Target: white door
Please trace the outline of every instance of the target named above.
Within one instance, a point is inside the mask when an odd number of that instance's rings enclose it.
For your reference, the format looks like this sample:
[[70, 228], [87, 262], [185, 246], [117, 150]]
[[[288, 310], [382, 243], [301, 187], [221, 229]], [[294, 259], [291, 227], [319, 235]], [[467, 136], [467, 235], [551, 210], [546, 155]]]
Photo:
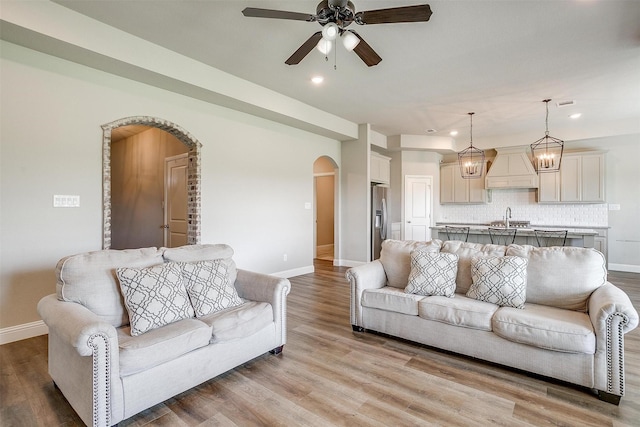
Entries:
[[431, 232], [430, 228], [431, 224], [432, 200], [432, 176], [427, 176], [405, 175], [404, 197], [405, 203], [404, 240], [412, 240], [427, 241], [431, 239]]
[[187, 244], [187, 232], [188, 228], [187, 209], [187, 152], [181, 155], [169, 157], [165, 159], [165, 190], [164, 213], [164, 245], [167, 247], [175, 247], [182, 246]]

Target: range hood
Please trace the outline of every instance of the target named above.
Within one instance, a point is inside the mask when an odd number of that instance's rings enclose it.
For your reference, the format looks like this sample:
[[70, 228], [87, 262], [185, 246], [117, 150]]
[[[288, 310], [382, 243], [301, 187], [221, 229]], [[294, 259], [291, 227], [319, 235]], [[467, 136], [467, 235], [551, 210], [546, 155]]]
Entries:
[[538, 176], [528, 155], [529, 146], [498, 148], [496, 157], [486, 175], [485, 182], [485, 188], [490, 189], [536, 188], [538, 188]]

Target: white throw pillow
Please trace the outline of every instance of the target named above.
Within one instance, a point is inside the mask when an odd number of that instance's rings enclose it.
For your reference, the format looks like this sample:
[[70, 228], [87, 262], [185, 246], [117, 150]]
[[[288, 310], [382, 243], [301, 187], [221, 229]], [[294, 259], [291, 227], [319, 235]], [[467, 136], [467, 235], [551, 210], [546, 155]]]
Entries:
[[447, 253], [437, 253], [427, 252], [423, 250], [415, 250], [410, 253], [411, 261], [411, 268], [408, 280], [408, 284], [404, 291], [408, 293], [429, 296], [436, 295], [449, 297], [453, 297], [456, 289], [456, 280], [458, 265], [458, 255]]
[[116, 269], [125, 304], [129, 315], [132, 336], [140, 335], [150, 330], [187, 318], [194, 318], [194, 311], [189, 300], [181, 272], [181, 266], [177, 263], [166, 263], [166, 264], [143, 268], [132, 268], [124, 267]]
[[230, 280], [227, 261], [221, 259], [182, 264], [182, 270], [185, 281], [186, 289], [197, 317], [202, 317], [221, 310], [243, 304], [243, 302]]
[[502, 306], [518, 308], [524, 308], [526, 297], [527, 271], [528, 259], [515, 256], [507, 256], [505, 257], [474, 257], [471, 261], [471, 269], [472, 283], [466, 295], [468, 297]]

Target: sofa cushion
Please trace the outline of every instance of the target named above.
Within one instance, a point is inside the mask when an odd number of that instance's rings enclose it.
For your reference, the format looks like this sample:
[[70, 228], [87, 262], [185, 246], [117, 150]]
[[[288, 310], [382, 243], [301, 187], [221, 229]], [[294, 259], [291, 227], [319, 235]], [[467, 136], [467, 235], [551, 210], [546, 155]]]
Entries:
[[493, 317], [493, 327], [494, 333], [508, 340], [541, 348], [564, 352], [591, 354], [595, 353], [596, 338], [588, 314], [575, 311], [528, 303], [523, 310], [506, 307], [500, 308]]
[[607, 278], [606, 263], [603, 255], [594, 249], [574, 247], [547, 247], [539, 248], [531, 246], [510, 245], [507, 250], [507, 255], [520, 256], [528, 259], [527, 276], [528, 276], [527, 295], [528, 302], [573, 310], [586, 311], [588, 298], [594, 290], [603, 285]]
[[136, 336], [156, 328], [187, 318], [194, 317], [194, 311], [187, 293], [182, 275], [180, 264], [172, 262], [161, 265], [144, 268], [135, 268], [125, 267], [116, 269], [127, 310], [129, 314], [132, 335]]
[[56, 267], [56, 287], [58, 299], [78, 303], [86, 307], [105, 322], [117, 327], [128, 324], [129, 320], [115, 271], [116, 267], [146, 267], [163, 263], [162, 252], [156, 248], [143, 248], [141, 249], [113, 250], [104, 250], [84, 253], [65, 257], [60, 260]]
[[449, 298], [441, 296], [426, 297], [418, 303], [419, 315], [422, 318], [457, 326], [488, 331], [492, 329], [491, 319], [493, 315], [499, 307], [497, 305], [469, 298], [457, 293], [453, 298]]
[[237, 275], [237, 271], [235, 263], [232, 258], [234, 253], [233, 249], [229, 245], [223, 244], [200, 244], [196, 245], [187, 245], [175, 248], [162, 248], [164, 260], [168, 262], [195, 262], [220, 259], [225, 260], [229, 276], [230, 283], [234, 285]]
[[248, 301], [239, 306], [234, 307], [208, 315], [199, 319], [204, 322], [212, 328], [211, 343], [222, 342], [250, 336], [274, 322], [273, 311], [271, 304], [263, 302]]
[[186, 290], [195, 312], [196, 317], [201, 317], [231, 307], [237, 306], [243, 303], [233, 285], [230, 281], [228, 271], [228, 265], [225, 260], [217, 259], [218, 260], [203, 261], [191, 263], [182, 263], [182, 273], [185, 283]]
[[456, 280], [456, 292], [465, 295], [472, 283], [471, 272], [471, 260], [473, 257], [492, 256], [505, 256], [506, 246], [487, 244], [472, 243], [457, 241], [447, 241], [443, 243], [441, 252], [452, 253], [458, 255], [459, 259], [458, 264], [458, 270]]
[[472, 283], [466, 295], [468, 297], [502, 306], [518, 308], [524, 308], [526, 296], [527, 276], [527, 258], [512, 256], [505, 257], [472, 257], [471, 267]]
[[411, 268], [405, 292], [413, 294], [424, 295], [437, 295], [449, 297], [453, 297], [455, 292], [458, 263], [458, 256], [454, 254], [444, 253], [431, 253], [419, 249], [411, 252], [410, 256], [411, 260]]
[[422, 241], [404, 241], [388, 239], [382, 242], [381, 248], [380, 261], [383, 265], [389, 286], [403, 289], [407, 286], [410, 269], [410, 253], [416, 249], [421, 249], [428, 252], [440, 252], [441, 240], [434, 240], [426, 242]]
[[195, 349], [208, 345], [211, 337], [211, 327], [204, 322], [194, 319], [184, 319], [137, 336], [131, 336], [130, 327], [117, 328], [118, 337], [120, 368], [120, 375], [125, 376], [137, 373], [174, 359]]
[[405, 293], [403, 289], [388, 286], [378, 289], [369, 289], [363, 291], [361, 300], [362, 306], [396, 312], [411, 315], [418, 315], [418, 301], [422, 300], [425, 296]]

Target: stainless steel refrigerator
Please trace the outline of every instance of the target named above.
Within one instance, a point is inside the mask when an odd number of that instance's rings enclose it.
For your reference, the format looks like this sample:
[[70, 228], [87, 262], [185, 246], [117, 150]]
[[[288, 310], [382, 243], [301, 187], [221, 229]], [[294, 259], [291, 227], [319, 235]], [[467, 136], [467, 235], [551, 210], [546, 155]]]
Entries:
[[372, 217], [371, 226], [371, 260], [379, 259], [380, 255], [382, 241], [387, 238], [388, 223], [387, 206], [387, 192], [388, 188], [386, 186], [376, 185], [372, 184], [371, 189], [371, 213]]

